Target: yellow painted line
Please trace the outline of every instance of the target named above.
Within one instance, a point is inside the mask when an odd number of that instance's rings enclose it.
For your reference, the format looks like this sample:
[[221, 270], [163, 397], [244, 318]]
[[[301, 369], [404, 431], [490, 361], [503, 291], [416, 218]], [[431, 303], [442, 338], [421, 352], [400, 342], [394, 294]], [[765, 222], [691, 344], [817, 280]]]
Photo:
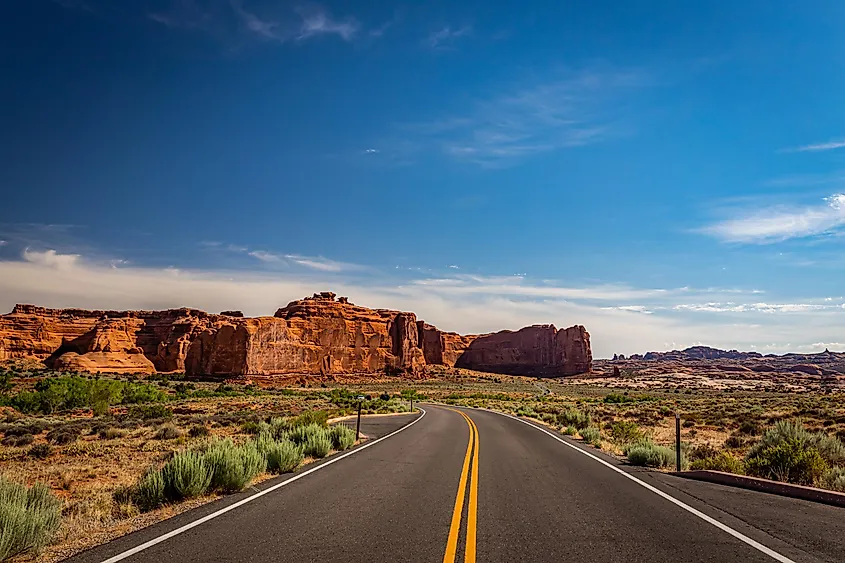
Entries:
[[470, 435], [461, 475], [445, 553], [443, 563], [454, 563], [456, 558], [458, 539], [462, 519], [463, 507], [468, 481], [469, 483], [469, 499], [467, 517], [467, 525], [465, 555], [464, 559], [465, 563], [475, 563], [476, 559], [477, 492], [478, 486], [478, 456], [479, 448], [478, 431], [476, 426], [469, 416], [462, 412], [454, 409], [447, 409], [459, 413], [468, 424]]
[[467, 521], [466, 546], [464, 563], [476, 563], [476, 537], [477, 507], [479, 448], [479, 437], [478, 430], [475, 424], [468, 415], [462, 412], [471, 426], [475, 435], [471, 474]]
[[[470, 433], [468, 444], [463, 464], [452, 518], [443, 563], [454, 563], [455, 561], [462, 513], [472, 451], [473, 451], [474, 434], [472, 426], [468, 421]], [[465, 415], [459, 411], [454, 411], [459, 413], [466, 419]]]

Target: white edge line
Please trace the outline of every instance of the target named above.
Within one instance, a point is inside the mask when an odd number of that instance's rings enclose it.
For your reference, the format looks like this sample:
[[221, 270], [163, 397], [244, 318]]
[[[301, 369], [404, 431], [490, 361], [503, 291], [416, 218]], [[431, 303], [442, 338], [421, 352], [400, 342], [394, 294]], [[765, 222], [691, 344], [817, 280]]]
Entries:
[[556, 440], [618, 473], [694, 515], [756, 549], [781, 563], [795, 563], [794, 561], [778, 553], [762, 544], [705, 514], [655, 487], [622, 470], [610, 463], [577, 446], [568, 442], [545, 429], [520, 418], [504, 413], [490, 409], [479, 409], [513, 419], [532, 427], [548, 435]]
[[113, 563], [120, 561], [176, 536], [226, 513], [297, 480], [334, 463], [368, 448], [414, 425], [426, 415], [426, 410], [419, 408], [422, 413], [419, 417], [408, 424], [382, 437], [367, 443], [351, 451], [331, 458], [327, 461], [315, 467], [298, 474], [282, 482], [267, 488], [239, 501], [187, 524], [148, 541], [135, 547], [102, 561], [102, 563]]

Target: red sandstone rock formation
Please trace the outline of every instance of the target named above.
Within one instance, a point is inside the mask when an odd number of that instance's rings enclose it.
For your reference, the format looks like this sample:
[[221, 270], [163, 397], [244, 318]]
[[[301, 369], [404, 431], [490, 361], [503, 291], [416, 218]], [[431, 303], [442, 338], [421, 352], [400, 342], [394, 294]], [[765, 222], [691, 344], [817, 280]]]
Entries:
[[413, 313], [356, 306], [330, 292], [322, 292], [280, 308], [273, 317], [244, 318], [233, 310], [216, 315], [188, 308], [160, 311], [91, 311], [72, 309], [49, 309], [19, 304], [9, 315], [0, 315], [0, 360], [35, 357], [59, 369], [148, 373], [178, 371], [199, 375], [319, 375], [368, 373], [403, 373], [423, 376], [426, 365], [442, 365], [526, 375], [560, 375], [590, 371], [589, 336], [581, 326], [558, 331], [551, 327], [531, 327], [515, 333], [507, 332], [481, 336], [466, 336], [442, 331], [417, 319]]
[[591, 369], [592, 357], [590, 347], [589, 335], [583, 326], [576, 326], [565, 329], [558, 330], [552, 325], [535, 325], [516, 331], [505, 331], [476, 337], [456, 361], [456, 367], [499, 373], [542, 376], [550, 377], [586, 373]]
[[444, 332], [422, 321], [417, 321], [418, 339], [423, 350], [425, 362], [431, 365], [442, 365], [454, 367], [458, 359], [466, 350], [477, 336], [469, 335], [464, 336], [451, 332]]

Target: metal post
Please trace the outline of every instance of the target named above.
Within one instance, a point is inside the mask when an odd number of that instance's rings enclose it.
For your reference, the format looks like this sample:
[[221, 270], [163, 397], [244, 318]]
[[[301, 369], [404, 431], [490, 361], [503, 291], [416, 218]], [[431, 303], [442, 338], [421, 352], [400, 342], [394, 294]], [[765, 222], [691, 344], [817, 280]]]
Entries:
[[681, 460], [681, 430], [680, 415], [676, 411], [675, 419], [676, 425], [676, 464], [677, 470], [679, 473], [682, 469]]
[[413, 397], [410, 397], [410, 412], [413, 412]]
[[356, 435], [356, 440], [357, 442], [360, 438], [360, 431], [361, 417], [362, 401], [359, 401], [358, 409], [357, 414]]

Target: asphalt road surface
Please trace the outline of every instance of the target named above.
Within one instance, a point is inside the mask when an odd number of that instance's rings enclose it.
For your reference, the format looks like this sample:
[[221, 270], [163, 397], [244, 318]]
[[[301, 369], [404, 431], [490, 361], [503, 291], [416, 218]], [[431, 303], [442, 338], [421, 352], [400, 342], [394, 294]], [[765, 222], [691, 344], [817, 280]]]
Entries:
[[372, 439], [355, 449], [262, 484], [255, 489], [218, 501], [75, 556], [74, 562], [128, 561], [145, 563], [219, 561], [285, 562], [290, 561], [395, 562], [399, 561], [470, 562], [773, 562], [845, 561], [845, 509], [675, 477], [625, 466], [610, 456], [527, 422], [487, 411], [423, 405], [426, 414], [363, 419], [362, 431]]

